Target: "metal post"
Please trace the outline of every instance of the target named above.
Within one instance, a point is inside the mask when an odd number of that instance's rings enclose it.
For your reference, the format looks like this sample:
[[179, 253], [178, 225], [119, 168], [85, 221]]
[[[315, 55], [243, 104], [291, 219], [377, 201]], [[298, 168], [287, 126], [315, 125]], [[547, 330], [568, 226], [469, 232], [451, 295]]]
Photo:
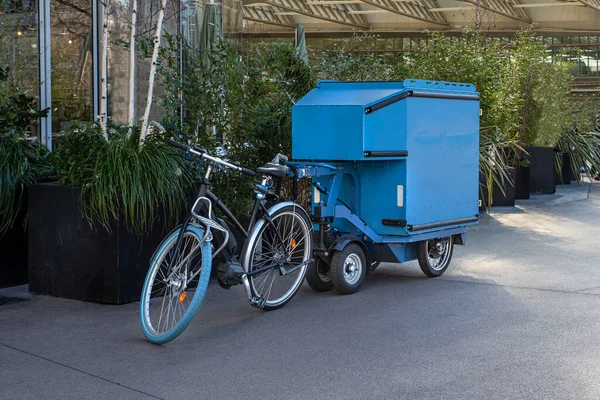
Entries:
[[481, 0], [477, 0], [476, 9], [476, 31], [478, 31], [479, 32], [481, 28], [481, 22], [482, 14], [481, 16], [482, 11], [481, 4]]
[[100, 65], [99, 61], [98, 44], [98, 26], [99, 21], [98, 6], [98, 0], [92, 0], [92, 23], [91, 27], [92, 31], [92, 69], [93, 77], [92, 88], [93, 110], [92, 120], [96, 121], [99, 114], [99, 78], [98, 74]]
[[40, 110], [48, 109], [47, 117], [39, 118], [40, 140], [48, 149], [52, 150], [52, 110], [51, 79], [51, 31], [50, 26], [51, 22], [50, 15], [50, 0], [38, 0], [38, 39], [40, 60], [39, 65], [39, 79], [40, 83], [39, 88], [39, 106]]

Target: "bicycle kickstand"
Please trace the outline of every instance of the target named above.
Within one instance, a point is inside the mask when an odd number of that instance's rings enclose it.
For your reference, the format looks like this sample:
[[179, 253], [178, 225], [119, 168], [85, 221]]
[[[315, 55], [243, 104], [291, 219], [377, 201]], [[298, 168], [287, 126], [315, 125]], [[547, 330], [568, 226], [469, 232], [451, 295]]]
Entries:
[[251, 307], [252, 306], [256, 308], [262, 309], [263, 308], [266, 301], [265, 299], [261, 297], [257, 297], [252, 295], [252, 292], [248, 278], [246, 274], [243, 274], [241, 278], [243, 284], [246, 290]]

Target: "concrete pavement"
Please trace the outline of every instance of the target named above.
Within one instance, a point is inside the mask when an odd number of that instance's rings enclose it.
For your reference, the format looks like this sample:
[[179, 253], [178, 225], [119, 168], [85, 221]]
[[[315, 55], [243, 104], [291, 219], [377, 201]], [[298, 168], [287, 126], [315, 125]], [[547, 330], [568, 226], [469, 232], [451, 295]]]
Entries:
[[[145, 341], [139, 327], [138, 303], [121, 306], [107, 306], [41, 296], [25, 296], [29, 300], [0, 306], [0, 399], [149, 399], [473, 399], [600, 399], [600, 245], [600, 187], [583, 187], [561, 187], [555, 196], [539, 196], [514, 208], [498, 209], [468, 232], [466, 247], [457, 247], [449, 270], [442, 278], [426, 279], [414, 262], [403, 265], [381, 265], [356, 295], [347, 296], [312, 292], [307, 286], [283, 309], [269, 313], [251, 309], [240, 286], [226, 292], [213, 283], [197, 316], [185, 332], [173, 342], [159, 347]], [[0, 295], [15, 297], [24, 296], [18, 289], [0, 291]]]

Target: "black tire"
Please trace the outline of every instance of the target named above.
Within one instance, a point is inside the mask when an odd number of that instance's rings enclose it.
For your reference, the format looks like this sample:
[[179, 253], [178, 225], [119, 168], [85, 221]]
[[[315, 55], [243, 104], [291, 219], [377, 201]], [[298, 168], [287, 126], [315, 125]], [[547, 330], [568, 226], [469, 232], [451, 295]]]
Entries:
[[[312, 224], [309, 216], [301, 206], [291, 203], [280, 203], [268, 210], [273, 227], [263, 219], [256, 224], [249, 235], [248, 250], [245, 262], [250, 272], [261, 268], [269, 259], [274, 250], [286, 252], [288, 245], [292, 248], [289, 261], [286, 262], [286, 267], [291, 267], [302, 264], [312, 257]], [[260, 307], [266, 311], [275, 310], [284, 306], [296, 295], [304, 280], [308, 265], [303, 265], [302, 267], [289, 275], [281, 276], [276, 269], [271, 269], [265, 273], [248, 277], [253, 296], [262, 298], [266, 301]], [[284, 236], [286, 249], [282, 248], [276, 239], [275, 228], [283, 238]], [[276, 296], [279, 291], [285, 292], [274, 299], [270, 295]], [[271, 291], [276, 279], [277, 280], [276, 289]]]
[[306, 280], [308, 284], [314, 291], [319, 292], [324, 292], [328, 291], [333, 287], [333, 283], [329, 272], [329, 266], [322, 260], [318, 259], [309, 266], [306, 275]]
[[[451, 260], [453, 252], [453, 237], [446, 237], [444, 238], [438, 238], [419, 242], [417, 254], [420, 267], [424, 274], [429, 277], [437, 277], [442, 275], [447, 269]], [[438, 245], [443, 246], [442, 250]], [[437, 260], [435, 263], [431, 260]]]
[[[366, 261], [366, 257], [361, 247], [355, 243], [349, 243], [342, 251], [336, 252], [333, 255], [330, 267], [330, 275], [332, 280], [333, 286], [340, 294], [351, 294], [356, 292], [361, 286], [365, 279], [368, 266]], [[349, 268], [355, 268], [350, 271]]]

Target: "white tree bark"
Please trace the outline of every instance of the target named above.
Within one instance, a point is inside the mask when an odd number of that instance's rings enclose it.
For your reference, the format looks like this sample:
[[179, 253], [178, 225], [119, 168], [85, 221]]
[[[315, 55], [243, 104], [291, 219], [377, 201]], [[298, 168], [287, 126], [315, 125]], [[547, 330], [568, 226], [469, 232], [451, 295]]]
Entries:
[[146, 137], [148, 133], [149, 114], [151, 109], [156, 69], [158, 55], [162, 33], [162, 28], [166, 5], [166, 0], [162, 0], [159, 11], [154, 39], [154, 47], [153, 51], [151, 69], [150, 68], [149, 84], [147, 100], [145, 111], [142, 121], [140, 139], [140, 146], [143, 146]]
[[108, 30], [109, 10], [109, 0], [104, 1], [106, 2], [102, 2], [104, 14], [102, 32], [102, 50], [100, 67], [101, 71], [100, 84], [100, 102], [99, 109], [100, 113], [99, 118], [101, 129], [104, 137], [108, 142], [107, 121], [108, 118], [107, 113], [107, 97], [108, 53], [108, 44], [109, 34]]
[[128, 122], [130, 127], [129, 134], [131, 134], [131, 131], [135, 123], [135, 70], [136, 54], [135, 37], [136, 31], [137, 9], [137, 0], [132, 0], [133, 4], [132, 5], [131, 31], [130, 44], [130, 57], [129, 96], [129, 109]]

